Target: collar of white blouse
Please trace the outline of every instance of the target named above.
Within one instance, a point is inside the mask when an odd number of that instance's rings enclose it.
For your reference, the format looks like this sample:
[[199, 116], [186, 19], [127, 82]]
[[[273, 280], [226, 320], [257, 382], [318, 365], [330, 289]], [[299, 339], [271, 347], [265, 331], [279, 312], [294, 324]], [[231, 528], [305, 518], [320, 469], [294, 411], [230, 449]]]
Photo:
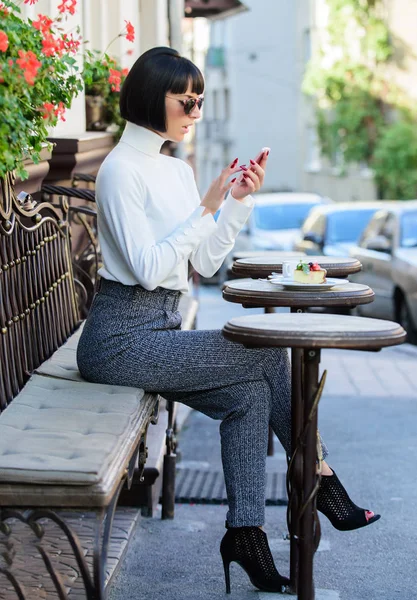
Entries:
[[123, 133], [120, 142], [124, 142], [139, 151], [150, 156], [157, 157], [160, 153], [161, 147], [166, 140], [161, 136], [155, 132], [130, 122], [127, 122]]

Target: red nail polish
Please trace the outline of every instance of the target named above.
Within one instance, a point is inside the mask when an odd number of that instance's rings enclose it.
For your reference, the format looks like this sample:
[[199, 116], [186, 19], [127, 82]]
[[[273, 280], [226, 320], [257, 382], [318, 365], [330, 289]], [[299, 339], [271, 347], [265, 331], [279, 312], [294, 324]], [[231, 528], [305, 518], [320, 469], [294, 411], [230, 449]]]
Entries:
[[244, 165], [240, 165], [240, 169], [243, 169], [241, 170], [246, 171], [247, 169], [248, 168]]
[[243, 173], [243, 177], [248, 178], [250, 177], [247, 173]]
[[235, 167], [238, 161], [238, 158], [237, 158], [232, 162], [231, 167]]
[[266, 152], [266, 156], [269, 156], [270, 151], [269, 150]]
[[250, 163], [253, 165], [257, 164], [256, 163], [254, 160], [250, 159]]
[[232, 183], [234, 183], [236, 181], [236, 177], [232, 179], [231, 182]]

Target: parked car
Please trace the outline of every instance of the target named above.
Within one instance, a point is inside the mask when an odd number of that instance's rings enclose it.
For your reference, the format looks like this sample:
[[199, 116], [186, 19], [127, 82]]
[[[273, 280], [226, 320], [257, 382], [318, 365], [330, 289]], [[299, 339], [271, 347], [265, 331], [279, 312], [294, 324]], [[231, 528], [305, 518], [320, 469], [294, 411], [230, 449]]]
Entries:
[[300, 228], [305, 218], [313, 207], [332, 202], [329, 198], [312, 193], [279, 192], [281, 193], [260, 193], [255, 196], [256, 203], [248, 223], [249, 235], [249, 245], [252, 250], [274, 250], [291, 251], [295, 241], [300, 234]]
[[392, 319], [402, 324], [409, 334], [409, 340], [417, 341], [417, 201], [402, 201], [376, 212], [363, 233], [357, 246], [351, 249], [351, 255], [358, 259], [362, 264], [362, 270], [349, 278], [354, 281], [368, 285], [375, 291], [375, 300], [371, 304], [362, 306], [357, 309], [360, 314], [375, 317]]
[[311, 210], [302, 226], [300, 237], [294, 244], [293, 249], [304, 252], [309, 255], [348, 256], [351, 247], [357, 244], [361, 234], [376, 211], [383, 206], [383, 202], [379, 201], [372, 202], [344, 203], [336, 203], [318, 206]]

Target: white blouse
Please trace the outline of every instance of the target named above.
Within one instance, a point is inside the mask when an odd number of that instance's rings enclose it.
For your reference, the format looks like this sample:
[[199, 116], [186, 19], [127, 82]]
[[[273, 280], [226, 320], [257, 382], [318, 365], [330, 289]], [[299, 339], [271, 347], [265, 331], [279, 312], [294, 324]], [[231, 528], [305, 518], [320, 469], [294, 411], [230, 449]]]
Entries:
[[165, 139], [150, 130], [128, 122], [120, 141], [105, 159], [98, 173], [96, 184], [96, 198], [98, 214], [98, 234], [104, 266], [98, 271], [102, 277], [128, 285], [139, 284], [147, 290], [152, 290], [159, 286], [173, 290], [188, 291], [188, 259], [200, 275], [210, 277], [216, 272], [233, 246], [236, 237], [249, 216], [255, 202], [249, 195], [243, 202], [235, 200], [230, 194], [224, 203], [217, 222], [211, 214], [201, 215], [204, 211], [191, 167], [181, 160], [161, 154], [160, 150]]

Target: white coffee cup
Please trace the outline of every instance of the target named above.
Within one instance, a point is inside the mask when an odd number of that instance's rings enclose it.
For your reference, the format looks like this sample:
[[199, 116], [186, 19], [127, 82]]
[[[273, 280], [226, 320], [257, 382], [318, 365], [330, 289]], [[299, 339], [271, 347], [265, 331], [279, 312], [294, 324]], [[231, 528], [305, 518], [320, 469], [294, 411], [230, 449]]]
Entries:
[[284, 278], [289, 279], [293, 279], [294, 272], [297, 266], [299, 261], [297, 260], [290, 260], [288, 261], [284, 261], [282, 264], [282, 274]]

